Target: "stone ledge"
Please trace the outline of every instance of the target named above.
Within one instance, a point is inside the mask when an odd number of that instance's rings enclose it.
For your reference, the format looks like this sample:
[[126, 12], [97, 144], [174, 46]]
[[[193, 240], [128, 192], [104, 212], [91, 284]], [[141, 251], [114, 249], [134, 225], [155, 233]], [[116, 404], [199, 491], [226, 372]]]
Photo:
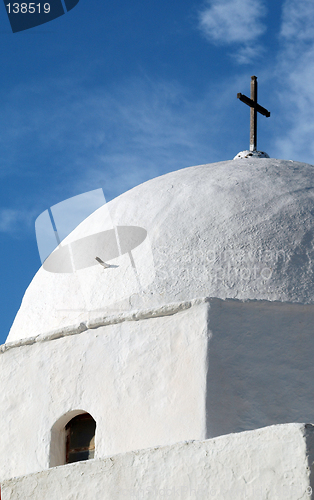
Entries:
[[299, 424], [294, 423], [267, 427], [260, 429], [222, 436], [210, 440], [182, 442], [169, 446], [134, 451], [110, 457], [61, 466], [33, 474], [4, 481], [2, 485], [2, 500], [40, 500], [44, 499], [57, 500], [69, 498], [77, 500], [107, 500], [138, 499], [157, 500], [162, 498], [226, 500], [260, 499], [295, 500], [312, 498], [313, 475], [312, 468], [313, 458], [314, 426], [310, 424]]
[[6, 343], [0, 346], [0, 354], [5, 352], [13, 348], [34, 344], [38, 342], [45, 342], [56, 339], [81, 333], [87, 330], [120, 323], [127, 321], [138, 321], [147, 319], [173, 315], [192, 307], [209, 301], [209, 298], [198, 298], [189, 301], [167, 304], [157, 308], [141, 310], [135, 310], [121, 313], [116, 315], [102, 316], [87, 320], [77, 325], [72, 325], [33, 337], [29, 337], [13, 342]]

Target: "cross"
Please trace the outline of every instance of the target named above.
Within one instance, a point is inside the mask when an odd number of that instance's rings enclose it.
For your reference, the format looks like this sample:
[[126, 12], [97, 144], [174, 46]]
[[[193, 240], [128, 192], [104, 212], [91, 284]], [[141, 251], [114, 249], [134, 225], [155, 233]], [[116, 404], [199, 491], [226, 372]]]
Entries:
[[250, 98], [240, 93], [236, 94], [239, 99], [250, 107], [250, 151], [256, 151], [257, 147], [257, 111], [268, 118], [270, 116], [270, 112], [266, 109], [257, 103], [257, 76], [251, 76], [251, 91]]

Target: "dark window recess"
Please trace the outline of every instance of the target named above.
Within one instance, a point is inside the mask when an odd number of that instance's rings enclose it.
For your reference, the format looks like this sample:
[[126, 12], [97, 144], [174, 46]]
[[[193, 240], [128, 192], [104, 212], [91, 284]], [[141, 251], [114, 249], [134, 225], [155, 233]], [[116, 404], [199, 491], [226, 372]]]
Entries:
[[71, 463], [94, 458], [95, 448], [95, 435], [96, 423], [92, 416], [88, 414], [81, 414], [70, 420], [66, 426], [66, 463]]

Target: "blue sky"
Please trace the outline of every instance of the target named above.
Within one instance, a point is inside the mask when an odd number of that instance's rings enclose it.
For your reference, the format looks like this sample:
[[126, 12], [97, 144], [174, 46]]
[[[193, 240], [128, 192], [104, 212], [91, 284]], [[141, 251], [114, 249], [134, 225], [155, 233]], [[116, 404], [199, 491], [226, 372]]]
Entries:
[[80, 0], [77, 6], [65, 15], [47, 24], [14, 35], [11, 31], [4, 5], [0, 5], [1, 76], [0, 81], [0, 154], [1, 322], [0, 343], [4, 342], [26, 289], [41, 264], [37, 248], [34, 225], [36, 217], [50, 206], [77, 194], [102, 187], [107, 201], [138, 184], [156, 176], [188, 166], [231, 159], [240, 151], [249, 147], [249, 108], [235, 97], [238, 92], [249, 95], [250, 75], [258, 75], [260, 104], [271, 111], [271, 118], [260, 117], [258, 124], [258, 149], [264, 150], [272, 157], [314, 163], [314, 0], [187, 0], [133, 1]]

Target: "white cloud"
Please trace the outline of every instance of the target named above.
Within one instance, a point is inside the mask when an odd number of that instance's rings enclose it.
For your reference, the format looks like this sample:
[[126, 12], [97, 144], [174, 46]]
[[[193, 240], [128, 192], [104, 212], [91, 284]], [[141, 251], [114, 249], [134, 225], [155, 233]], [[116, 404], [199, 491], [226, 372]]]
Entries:
[[[11, 165], [19, 165], [20, 171], [19, 176], [24, 175], [27, 179], [36, 176], [40, 181], [37, 194], [32, 188], [32, 200], [28, 200], [28, 206], [38, 206], [38, 215], [48, 207], [71, 196], [100, 187], [104, 189], [106, 199], [110, 199], [139, 183], [157, 175], [186, 166], [219, 158], [217, 139], [224, 115], [220, 108], [226, 109], [221, 87], [202, 97], [194, 97], [178, 84], [164, 81], [151, 81], [145, 77], [124, 82], [114, 89], [88, 88], [68, 82], [49, 81], [37, 87], [16, 89], [8, 96], [6, 106], [2, 111], [4, 125], [0, 125], [0, 143], [6, 150], [0, 159], [3, 174], [12, 175]], [[27, 103], [23, 97], [28, 94]]]
[[286, 0], [283, 5], [282, 16], [281, 37], [285, 38], [287, 42], [291, 42], [293, 45], [301, 41], [313, 41], [314, 25], [314, 4], [313, 0]]
[[263, 51], [263, 47], [256, 45], [254, 46], [247, 45], [240, 47], [233, 55], [233, 56], [237, 61], [240, 64], [248, 64], [259, 57], [260, 57]]
[[314, 94], [313, 90], [314, 72], [314, 3], [310, 0], [285, 0], [283, 7], [283, 12], [280, 36], [281, 46], [278, 56], [278, 67], [277, 76], [279, 88], [278, 95], [280, 100], [283, 117], [285, 121], [285, 133], [280, 135], [277, 140], [278, 155], [291, 159], [306, 161], [314, 164]]
[[32, 220], [32, 215], [34, 214], [24, 211], [15, 209], [7, 208], [0, 208], [0, 232], [7, 233], [13, 233], [24, 232], [25, 226], [30, 227]]
[[[168, 82], [152, 82], [136, 80], [108, 96], [102, 96], [98, 102], [98, 109], [101, 116], [101, 123], [95, 122], [94, 127], [103, 130], [103, 135], [100, 139], [99, 146], [94, 152], [92, 160], [85, 176], [82, 168], [80, 182], [90, 188], [89, 179], [98, 179], [102, 184], [107, 199], [108, 191], [112, 194], [118, 194], [152, 177], [195, 163], [199, 155], [201, 161], [207, 156], [209, 162], [216, 152], [215, 141], [206, 141], [202, 133], [206, 126], [208, 134], [215, 134], [219, 119], [217, 115], [210, 121], [206, 110], [206, 97], [198, 101], [185, 93], [184, 89]], [[208, 103], [208, 108], [215, 109], [217, 105]]]
[[251, 58], [257, 54], [259, 48], [252, 45], [258, 38], [261, 35], [265, 32], [266, 28], [262, 21], [266, 11], [263, 0], [208, 0], [208, 5], [199, 13], [199, 25], [201, 30], [208, 40], [216, 44], [223, 45], [235, 44], [240, 45], [240, 52], [238, 58], [238, 62], [244, 63], [249, 62]]

